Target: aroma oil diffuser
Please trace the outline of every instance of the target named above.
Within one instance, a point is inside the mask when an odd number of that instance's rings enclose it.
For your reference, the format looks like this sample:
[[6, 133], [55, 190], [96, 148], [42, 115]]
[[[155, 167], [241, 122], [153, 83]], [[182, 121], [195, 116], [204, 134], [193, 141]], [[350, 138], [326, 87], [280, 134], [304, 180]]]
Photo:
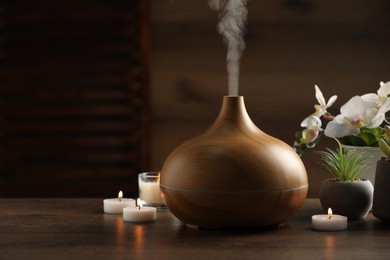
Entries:
[[279, 140], [266, 134], [256, 127], [248, 116], [242, 96], [225, 96], [219, 116], [209, 129], [201, 135], [180, 145], [169, 155], [164, 164], [161, 173], [161, 190], [167, 206], [172, 213], [180, 220], [189, 225], [205, 228], [224, 228], [263, 227], [279, 225], [284, 223], [298, 211], [306, 198], [308, 186], [305, 168], [300, 158], [290, 146]]

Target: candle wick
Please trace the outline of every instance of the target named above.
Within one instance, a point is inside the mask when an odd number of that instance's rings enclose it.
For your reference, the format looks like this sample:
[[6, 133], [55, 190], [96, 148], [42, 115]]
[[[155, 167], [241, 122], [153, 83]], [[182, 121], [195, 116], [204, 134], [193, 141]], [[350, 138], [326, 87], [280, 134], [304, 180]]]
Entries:
[[119, 202], [121, 202], [121, 198], [119, 198]]
[[140, 207], [142, 206], [138, 205], [139, 210], [142, 208]]
[[331, 219], [332, 215], [331, 216], [330, 214], [329, 219]]

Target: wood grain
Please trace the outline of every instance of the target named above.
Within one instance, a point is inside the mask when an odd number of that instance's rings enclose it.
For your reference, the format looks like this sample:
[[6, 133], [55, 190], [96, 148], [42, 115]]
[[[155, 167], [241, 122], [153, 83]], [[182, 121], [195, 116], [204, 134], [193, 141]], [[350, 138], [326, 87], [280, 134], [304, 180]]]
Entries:
[[0, 258], [9, 259], [46, 259], [54, 257], [58, 259], [80, 258], [97, 259], [115, 258], [150, 259], [272, 259], [387, 259], [389, 254], [390, 226], [373, 217], [370, 213], [365, 220], [349, 221], [347, 230], [340, 232], [314, 232], [311, 227], [311, 216], [315, 214], [324, 214], [318, 200], [307, 200], [301, 210], [281, 229], [194, 230], [187, 228], [167, 210], [159, 210], [156, 222], [141, 224], [125, 223], [120, 215], [104, 214], [102, 199], [0, 199]]
[[[254, 125], [247, 113], [243, 96], [224, 96], [221, 110], [215, 122], [202, 134], [178, 146], [169, 156], [163, 166], [161, 173], [161, 190], [167, 206], [176, 217], [187, 224], [209, 228], [228, 228], [270, 226], [283, 224], [300, 208], [307, 195], [307, 177], [304, 165], [296, 153], [285, 143], [263, 132]], [[235, 210], [231, 208], [231, 204], [237, 205]]]

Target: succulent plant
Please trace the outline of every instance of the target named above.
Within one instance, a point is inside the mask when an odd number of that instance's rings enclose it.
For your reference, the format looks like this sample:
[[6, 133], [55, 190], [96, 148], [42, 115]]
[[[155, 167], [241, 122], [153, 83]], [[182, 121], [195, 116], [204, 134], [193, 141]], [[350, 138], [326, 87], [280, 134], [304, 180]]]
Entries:
[[326, 147], [326, 151], [320, 151], [316, 152], [321, 155], [321, 160], [325, 163], [321, 163], [333, 176], [335, 180], [344, 182], [347, 181], [354, 181], [358, 180], [360, 175], [366, 170], [367, 166], [365, 162], [366, 158], [364, 155], [364, 151], [354, 150], [349, 150], [345, 151], [342, 147], [340, 142], [335, 138], [334, 138], [338, 145], [338, 149], [332, 150]]
[[385, 135], [385, 139], [380, 139], [378, 142], [378, 144], [380, 148], [386, 156], [390, 158], [390, 125], [389, 127], [388, 125], [384, 127]]

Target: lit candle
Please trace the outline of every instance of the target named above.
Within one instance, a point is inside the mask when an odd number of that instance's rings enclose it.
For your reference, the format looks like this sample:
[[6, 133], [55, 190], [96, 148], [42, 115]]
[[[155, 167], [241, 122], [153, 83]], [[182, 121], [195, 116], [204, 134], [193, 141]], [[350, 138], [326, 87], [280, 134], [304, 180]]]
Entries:
[[312, 218], [312, 225], [313, 229], [323, 231], [335, 231], [346, 230], [347, 228], [347, 217], [339, 215], [333, 215], [331, 208], [328, 209], [328, 213], [327, 215], [323, 214], [319, 215], [313, 215]]
[[104, 212], [107, 213], [117, 214], [121, 214], [123, 210], [123, 208], [128, 207], [135, 206], [135, 199], [123, 198], [123, 193], [121, 190], [118, 194], [118, 198], [109, 199], [105, 199], [103, 202], [104, 206]]
[[135, 207], [127, 207], [123, 209], [123, 217], [124, 221], [129, 222], [148, 222], [155, 221], [157, 217], [157, 212], [156, 208], [150, 207], [142, 207], [142, 205], [140, 200], [138, 197], [137, 202], [137, 206]]
[[139, 195], [141, 200], [144, 205], [161, 207], [165, 205], [165, 204], [162, 198], [160, 190], [160, 173], [158, 172], [146, 172], [140, 174], [138, 179], [139, 185]]

